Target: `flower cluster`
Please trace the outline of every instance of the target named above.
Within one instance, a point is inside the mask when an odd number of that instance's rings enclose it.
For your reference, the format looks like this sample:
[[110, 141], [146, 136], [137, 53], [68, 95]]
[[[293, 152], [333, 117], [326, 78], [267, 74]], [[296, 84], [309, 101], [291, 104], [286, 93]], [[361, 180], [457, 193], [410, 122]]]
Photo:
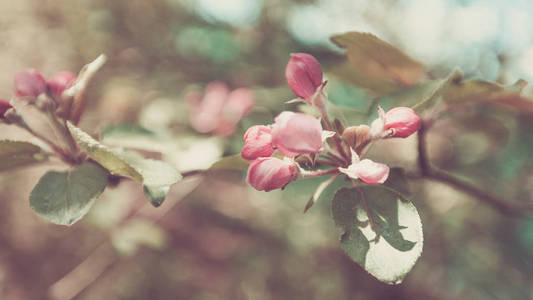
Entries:
[[192, 128], [201, 133], [212, 133], [222, 136], [227, 136], [232, 134], [235, 130], [237, 123], [250, 112], [255, 103], [253, 94], [248, 88], [240, 88], [230, 91], [226, 84], [214, 81], [208, 84], [204, 93], [196, 91], [189, 94], [184, 98], [189, 107], [190, 113], [190, 123]]
[[[343, 174], [352, 180], [359, 180], [366, 184], [382, 184], [387, 180], [389, 173], [389, 166], [362, 157], [367, 146], [375, 140], [395, 137], [406, 138], [421, 128], [422, 121], [410, 107], [396, 107], [386, 112], [378, 105], [379, 117], [369, 126], [365, 125], [351, 126], [340, 131], [332, 126], [327, 113], [327, 97], [324, 90], [323, 72], [319, 63], [313, 56], [303, 53], [292, 54], [285, 71], [287, 83], [298, 99], [292, 100], [303, 102], [316, 107], [321, 114], [321, 120], [307, 114], [284, 111], [277, 116], [271, 125], [256, 125], [249, 128], [244, 135], [245, 144], [241, 152], [242, 157], [251, 162], [248, 171], [247, 182], [257, 190], [266, 191], [283, 188], [292, 181], [302, 178], [329, 175], [337, 176]], [[311, 162], [302, 168], [301, 161]], [[323, 122], [325, 126], [325, 131], [322, 126]], [[332, 141], [327, 142], [331, 137]]]

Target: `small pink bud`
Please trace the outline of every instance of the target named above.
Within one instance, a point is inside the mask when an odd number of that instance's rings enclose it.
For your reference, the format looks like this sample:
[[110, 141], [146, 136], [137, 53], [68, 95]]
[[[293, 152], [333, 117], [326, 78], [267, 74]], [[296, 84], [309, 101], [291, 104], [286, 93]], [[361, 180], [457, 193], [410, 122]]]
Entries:
[[296, 177], [298, 170], [297, 166], [292, 163], [286, 162], [280, 159], [272, 157], [263, 157], [257, 159], [251, 163], [248, 169], [247, 182], [259, 191], [269, 191], [285, 187], [290, 182]]
[[241, 152], [241, 156], [245, 159], [250, 161], [256, 159], [260, 157], [269, 157], [273, 154], [274, 150], [272, 143], [272, 139], [271, 130], [269, 127], [261, 125], [256, 125], [249, 128], [245, 133], [244, 138], [245, 144]]
[[55, 99], [59, 101], [63, 92], [72, 86], [76, 79], [76, 76], [73, 72], [64, 71], [56, 74], [47, 82], [49, 90], [52, 95]]
[[288, 84], [295, 95], [306, 100], [306, 102], [310, 103], [312, 97], [320, 86], [321, 86], [323, 78], [322, 70], [319, 62], [311, 55], [303, 53], [292, 53], [291, 58], [286, 66], [285, 75]]
[[41, 94], [46, 92], [46, 82], [42, 75], [36, 70], [31, 69], [29, 70], [21, 71], [17, 72], [14, 76], [14, 90], [17, 97], [22, 98], [37, 98]]
[[405, 107], [397, 107], [387, 111], [385, 115], [384, 130], [393, 129], [392, 137], [398, 137], [405, 138], [409, 136], [420, 129], [422, 123], [420, 118], [411, 108]]
[[3, 119], [7, 110], [10, 110], [8, 109], [12, 108], [11, 104], [6, 100], [0, 99], [0, 119]]
[[[191, 126], [197, 131], [201, 133], [208, 133], [214, 131], [217, 127], [220, 121], [221, 113], [228, 95], [229, 91], [226, 85], [220, 82], [211, 82], [206, 88], [202, 100], [188, 100], [192, 110], [190, 117]], [[197, 97], [199, 95], [195, 94], [187, 98]]]
[[285, 111], [275, 118], [275, 124], [272, 125], [272, 143], [282, 154], [288, 157], [294, 157], [297, 155], [307, 153], [318, 153], [322, 147], [323, 142], [322, 139], [322, 127], [320, 121], [312, 116], [301, 113], [297, 113]]

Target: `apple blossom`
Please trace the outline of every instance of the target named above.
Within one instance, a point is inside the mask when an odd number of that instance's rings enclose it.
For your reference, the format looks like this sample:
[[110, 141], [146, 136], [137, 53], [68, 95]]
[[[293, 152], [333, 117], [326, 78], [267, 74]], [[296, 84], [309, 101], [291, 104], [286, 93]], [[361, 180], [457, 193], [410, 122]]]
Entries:
[[272, 143], [282, 154], [288, 157], [295, 157], [296, 155], [308, 153], [318, 153], [322, 147], [323, 142], [322, 137], [323, 131], [322, 126], [319, 120], [312, 116], [301, 113], [296, 113], [288, 111], [284, 111], [275, 118], [275, 122], [272, 126]]
[[41, 94], [46, 92], [46, 82], [42, 75], [37, 71], [32, 69], [17, 72], [14, 76], [14, 89], [16, 96], [20, 98], [31, 99], [35, 99]]
[[322, 84], [323, 76], [322, 70], [319, 62], [311, 55], [304, 53], [292, 53], [291, 58], [286, 66], [285, 75], [288, 84], [294, 94], [303, 99], [310, 104], [313, 96]]
[[256, 125], [249, 128], [245, 133], [244, 138], [245, 144], [241, 152], [242, 157], [247, 160], [253, 160], [260, 157], [268, 157], [272, 155], [274, 151], [272, 144], [272, 139], [271, 130], [269, 127], [261, 125]]
[[284, 187], [296, 177], [298, 173], [298, 167], [293, 163], [272, 157], [262, 157], [253, 161], [248, 168], [247, 182], [259, 191], [270, 191], [275, 189], [279, 189]]

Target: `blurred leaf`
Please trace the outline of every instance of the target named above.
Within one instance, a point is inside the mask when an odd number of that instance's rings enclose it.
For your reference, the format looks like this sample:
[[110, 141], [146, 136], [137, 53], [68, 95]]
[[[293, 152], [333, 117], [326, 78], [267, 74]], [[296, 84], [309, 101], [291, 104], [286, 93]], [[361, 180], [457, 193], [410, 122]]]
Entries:
[[345, 48], [348, 59], [351, 64], [353, 69], [347, 78], [353, 82], [358, 86], [370, 89], [376, 92], [382, 93], [391, 92], [405, 86], [409, 86], [418, 83], [422, 76], [424, 69], [422, 65], [391, 45], [368, 33], [352, 32], [332, 36], [330, 40], [340, 47]]
[[162, 204], [172, 185], [179, 181], [182, 177], [180, 173], [172, 166], [164, 162], [150, 159], [146, 159], [136, 153], [132, 152], [121, 151], [119, 154], [121, 158], [136, 170], [142, 177], [143, 190], [145, 195], [153, 206], [157, 207]]
[[[342, 228], [344, 232], [341, 237], [341, 244], [344, 251], [371, 274], [382, 281], [391, 284], [399, 284], [414, 265], [421, 253], [422, 249], [423, 238], [421, 221], [416, 209], [411, 202], [402, 199], [400, 195], [390, 189], [379, 186], [363, 186], [358, 188], [343, 188], [337, 191], [332, 202], [332, 214], [336, 225]], [[365, 206], [365, 200], [368, 207], [369, 217]]]
[[45, 161], [49, 157], [43, 152], [42, 152], [41, 148], [33, 144], [26, 142], [18, 141], [2, 140], [0, 143], [0, 171], [3, 171], [12, 168]]
[[93, 204], [95, 199], [103, 192], [107, 184], [107, 171], [95, 163], [87, 162], [82, 165], [76, 167], [66, 172], [49, 171], [39, 181], [32, 191], [30, 197], [30, 207], [42, 217], [58, 225], [72, 225], [83, 217], [89, 210]]
[[246, 170], [250, 164], [251, 163], [242, 158], [240, 154], [234, 154], [236, 155], [227, 156], [222, 158], [216, 162], [208, 169], [209, 171], [230, 170], [237, 171]]
[[78, 146], [92, 158], [114, 174], [125, 176], [143, 184], [143, 190], [145, 195], [155, 207], [161, 205], [171, 186], [182, 178], [177, 170], [168, 164], [161, 161], [146, 159], [135, 153], [122, 150], [109, 148], [95, 140], [89, 135], [70, 123], [67, 124]]
[[112, 137], [116, 138], [134, 136], [154, 136], [155, 134], [154, 132], [139, 125], [128, 123], [124, 123], [126, 124], [111, 125], [107, 127], [102, 131], [100, 135], [100, 139], [102, 140], [106, 138]]

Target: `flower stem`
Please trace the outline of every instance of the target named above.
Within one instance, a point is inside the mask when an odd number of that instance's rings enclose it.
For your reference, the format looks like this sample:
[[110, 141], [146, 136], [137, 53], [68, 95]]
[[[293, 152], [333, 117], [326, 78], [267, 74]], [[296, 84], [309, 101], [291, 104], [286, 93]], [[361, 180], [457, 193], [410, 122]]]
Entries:
[[302, 176], [304, 178], [318, 177], [332, 174], [336, 174], [340, 171], [336, 168], [333, 169], [324, 170], [320, 170], [308, 172], [303, 173]]

